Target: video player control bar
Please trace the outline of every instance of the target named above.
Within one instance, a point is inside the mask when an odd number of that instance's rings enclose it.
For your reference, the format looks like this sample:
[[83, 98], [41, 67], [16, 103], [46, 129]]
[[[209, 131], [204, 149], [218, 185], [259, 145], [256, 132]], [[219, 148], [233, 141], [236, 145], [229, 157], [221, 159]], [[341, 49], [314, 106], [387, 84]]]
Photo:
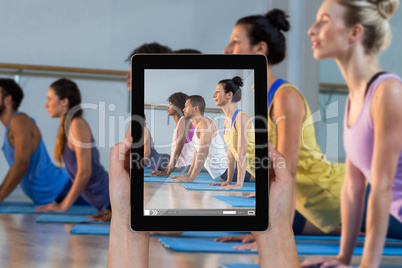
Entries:
[[198, 209], [181, 209], [177, 210], [169, 209], [144, 209], [144, 216], [255, 216], [255, 209]]

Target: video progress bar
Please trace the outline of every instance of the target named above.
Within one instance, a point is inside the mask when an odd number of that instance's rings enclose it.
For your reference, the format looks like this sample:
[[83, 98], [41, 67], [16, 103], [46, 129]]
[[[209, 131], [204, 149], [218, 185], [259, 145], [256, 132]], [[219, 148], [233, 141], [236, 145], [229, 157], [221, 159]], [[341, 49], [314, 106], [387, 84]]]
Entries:
[[144, 216], [255, 216], [255, 209], [229, 209], [231, 210], [225, 209], [182, 209], [178, 210], [154, 209], [144, 209]]

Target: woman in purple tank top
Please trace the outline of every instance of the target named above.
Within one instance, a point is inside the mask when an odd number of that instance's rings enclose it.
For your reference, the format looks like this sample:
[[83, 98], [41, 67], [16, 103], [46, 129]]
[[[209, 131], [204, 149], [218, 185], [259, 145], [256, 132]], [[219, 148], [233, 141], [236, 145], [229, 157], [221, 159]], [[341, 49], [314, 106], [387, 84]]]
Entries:
[[110, 220], [111, 216], [108, 184], [109, 184], [108, 174], [100, 163], [100, 155], [88, 124], [82, 117], [82, 110], [80, 106], [81, 100], [81, 94], [76, 84], [72, 81], [66, 78], [62, 78], [52, 83], [47, 93], [47, 100], [45, 107], [52, 118], [57, 118], [61, 121], [60, 130], [56, 141], [55, 156], [60, 165], [64, 162], [67, 171], [73, 183], [70, 190], [62, 202], [58, 204], [49, 204], [38, 208], [39, 211], [67, 211], [78, 198], [80, 195], [90, 204], [96, 208], [101, 212], [101, 217], [97, 220]]
[[[360, 267], [379, 267], [386, 235], [402, 238], [402, 135], [402, 107], [400, 103], [402, 99], [402, 87], [401, 80], [397, 75], [384, 73], [377, 64], [377, 55], [389, 45], [391, 33], [388, 19], [396, 9], [399, 0], [370, 1], [366, 0], [326, 0], [321, 6], [317, 14], [317, 22], [310, 28], [308, 33], [311, 37], [313, 52], [316, 59], [334, 58], [347, 84], [349, 90], [344, 121], [344, 145], [347, 156], [345, 177], [341, 198], [342, 232], [340, 252], [337, 257], [312, 259], [302, 263], [302, 267], [321, 265], [333, 267], [349, 265], [361, 226], [363, 219], [367, 223], [365, 227], [366, 239]], [[371, 189], [367, 199], [367, 213], [364, 217], [364, 206], [366, 182], [367, 180]]]

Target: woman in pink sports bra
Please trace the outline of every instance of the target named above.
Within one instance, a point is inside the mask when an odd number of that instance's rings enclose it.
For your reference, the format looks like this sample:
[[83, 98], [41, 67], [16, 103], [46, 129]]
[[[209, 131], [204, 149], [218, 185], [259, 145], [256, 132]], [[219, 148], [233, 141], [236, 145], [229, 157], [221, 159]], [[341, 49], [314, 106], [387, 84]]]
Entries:
[[[341, 201], [342, 233], [340, 252], [337, 257], [324, 257], [303, 261], [302, 267], [321, 265], [328, 267], [344, 267], [350, 263], [362, 222], [366, 233], [365, 246], [359, 267], [379, 267], [386, 236], [402, 238], [402, 135], [402, 107], [399, 103], [402, 99], [402, 79], [394, 74], [382, 72], [377, 63], [377, 55], [389, 45], [391, 34], [388, 20], [397, 7], [399, 0], [370, 1], [366, 0], [326, 0], [321, 6], [317, 14], [317, 20], [307, 33], [311, 36], [313, 54], [316, 59], [334, 58], [347, 84], [349, 90], [344, 121], [344, 146], [347, 154], [346, 169]], [[370, 191], [366, 207], [367, 212], [364, 217], [364, 207], [366, 179], [369, 183]]]
[[184, 106], [188, 95], [184, 93], [180, 92], [176, 92], [169, 96], [168, 100], [169, 104], [167, 111], [168, 115], [173, 117], [175, 124], [175, 129], [173, 135], [171, 149], [170, 161], [168, 167], [163, 171], [156, 171], [150, 174], [156, 176], [164, 176], [168, 177], [174, 171], [187, 172], [191, 164], [195, 149], [195, 147], [192, 140], [194, 132], [194, 127], [189, 119], [184, 118], [183, 113]]

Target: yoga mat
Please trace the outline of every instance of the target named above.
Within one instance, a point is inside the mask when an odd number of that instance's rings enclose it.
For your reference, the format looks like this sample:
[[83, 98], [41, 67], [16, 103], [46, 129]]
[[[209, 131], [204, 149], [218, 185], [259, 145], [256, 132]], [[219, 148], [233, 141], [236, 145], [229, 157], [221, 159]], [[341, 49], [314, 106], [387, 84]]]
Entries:
[[[339, 245], [340, 241], [340, 237], [338, 236], [315, 236], [299, 235], [295, 235], [296, 243], [300, 242], [306, 244], [319, 244], [317, 243], [324, 245]], [[388, 248], [402, 248], [402, 240], [390, 238], [386, 238], [385, 243], [385, 247]], [[356, 247], [364, 247], [364, 245], [365, 237], [358, 237]]]
[[244, 196], [212, 196], [215, 198], [233, 207], [255, 207], [255, 198], [247, 198]]
[[37, 205], [32, 206], [30, 205], [23, 205], [21, 206], [0, 206], [0, 213], [9, 213], [30, 214], [47, 214], [78, 215], [86, 215], [98, 213], [98, 210], [90, 206], [74, 206], [70, 208], [67, 212], [36, 212], [35, 209]]
[[110, 222], [97, 222], [89, 221], [87, 217], [88, 216], [70, 215], [41, 215], [36, 218], [35, 222], [40, 223], [81, 223], [100, 224], [110, 224]]
[[[182, 182], [175, 182], [171, 180], [173, 179], [166, 177], [144, 177], [144, 182], [152, 182], [171, 183], [184, 183]], [[192, 183], [201, 183], [207, 184], [212, 183], [225, 182], [222, 180], [217, 180], [205, 178], [199, 178], [197, 177]]]
[[[77, 224], [71, 229], [70, 233], [78, 235], [109, 235], [110, 231], [110, 225], [96, 225], [96, 226], [84, 224]], [[174, 235], [156, 234], [152, 234], [151, 237], [182, 237], [203, 238], [216, 238], [224, 236], [237, 235], [244, 234], [248, 234], [250, 233], [238, 232], [184, 232], [180, 235]]]
[[77, 235], [109, 235], [110, 233], [110, 225], [90, 225], [86, 224], [84, 225], [80, 224], [76, 224], [70, 231], [70, 234]]
[[[160, 238], [160, 242], [166, 247], [175, 251], [186, 252], [202, 252], [225, 253], [234, 253], [257, 254], [257, 251], [242, 251], [233, 249], [233, 246], [242, 245], [244, 244], [240, 242], [230, 242], [224, 243], [211, 240], [190, 239], [172, 238]], [[314, 245], [308, 244], [299, 243], [296, 244], [299, 255], [337, 255], [339, 252], [339, 245], [322, 245], [318, 243]], [[397, 256], [402, 255], [402, 248], [384, 248], [383, 255], [388, 255]], [[353, 255], [362, 255], [363, 249], [362, 247], [357, 247], [354, 251]]]
[[[331, 240], [340, 241], [340, 236], [318, 236], [300, 235], [295, 235], [295, 239], [298, 240]], [[402, 242], [402, 240], [401, 239], [387, 238], [386, 237], [386, 242]], [[365, 237], [358, 237], [358, 241], [362, 241], [362, 243], [365, 239]]]
[[222, 187], [220, 186], [211, 186], [213, 185], [198, 184], [184, 183], [182, 184], [186, 189], [190, 190], [209, 191], [255, 191], [255, 184], [252, 185], [244, 184], [242, 188], [240, 189], [233, 189], [229, 190], [217, 189], [218, 187]]
[[[205, 173], [199, 173], [201, 174], [197, 175], [197, 178], [208, 178], [212, 179], [212, 178], [209, 174]], [[178, 175], [184, 175], [188, 173], [175, 172], [172, 172], [170, 175], [170, 177]], [[153, 176], [147, 173], [144, 173], [144, 177], [156, 177], [158, 176]]]

